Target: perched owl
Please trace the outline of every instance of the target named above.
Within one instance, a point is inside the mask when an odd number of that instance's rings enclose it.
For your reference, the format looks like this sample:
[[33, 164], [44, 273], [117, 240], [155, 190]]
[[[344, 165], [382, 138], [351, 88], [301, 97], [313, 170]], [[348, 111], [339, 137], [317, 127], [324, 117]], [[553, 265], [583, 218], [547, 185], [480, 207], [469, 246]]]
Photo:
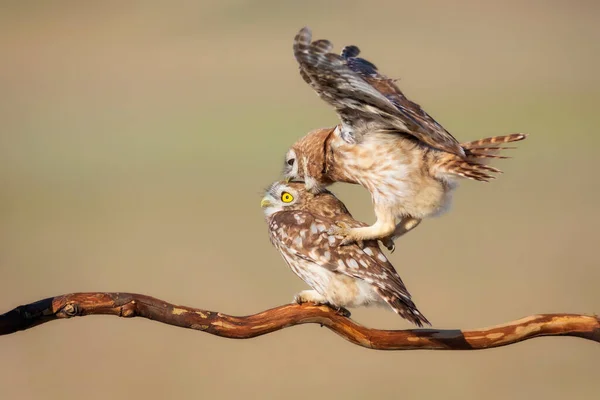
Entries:
[[366, 225], [354, 220], [342, 202], [325, 189], [316, 194], [306, 190], [304, 183], [296, 182], [275, 182], [267, 190], [261, 202], [268, 225], [271, 241], [294, 272], [314, 290], [306, 290], [297, 294], [294, 300], [299, 303], [307, 302], [330, 305], [338, 309], [374, 305], [388, 305], [401, 316], [419, 326], [430, 323], [416, 308], [402, 280], [380, 249], [377, 241], [366, 241], [362, 248], [355, 244], [339, 247], [342, 237], [328, 234], [328, 230], [338, 222], [342, 222], [350, 227], [358, 227]]
[[319, 129], [309, 133], [294, 144], [286, 155], [284, 170], [286, 178], [303, 180], [310, 191], [317, 193], [333, 182], [360, 184], [370, 191], [377, 220], [373, 225], [364, 227], [337, 226], [331, 232], [345, 236], [342, 244], [389, 237], [394, 239], [418, 225], [423, 218], [439, 215], [448, 209], [457, 178], [462, 177], [486, 182], [494, 178], [493, 174], [501, 171], [485, 164], [491, 159], [508, 158], [497, 154], [505, 143], [523, 140], [527, 136], [519, 133], [488, 138], [461, 144], [417, 104], [406, 98], [394, 81], [381, 74], [373, 63], [357, 57], [360, 50], [355, 46], [346, 46], [339, 55], [331, 53], [332, 45], [328, 40], [311, 41], [311, 31], [304, 27], [295, 38], [293, 49], [303, 79], [328, 103], [335, 108], [341, 121], [335, 128]]

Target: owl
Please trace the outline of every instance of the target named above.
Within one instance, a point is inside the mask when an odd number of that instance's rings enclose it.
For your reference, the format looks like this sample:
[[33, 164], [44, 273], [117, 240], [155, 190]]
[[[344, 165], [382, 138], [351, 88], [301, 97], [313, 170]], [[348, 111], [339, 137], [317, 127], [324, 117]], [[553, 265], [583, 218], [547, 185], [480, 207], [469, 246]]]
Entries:
[[303, 182], [274, 182], [266, 191], [261, 203], [268, 226], [271, 242], [280, 253], [293, 272], [313, 289], [299, 292], [294, 299], [297, 303], [308, 302], [318, 304], [327, 304], [338, 310], [349, 308], [373, 305], [387, 305], [404, 318], [419, 326], [429, 323], [416, 307], [401, 278], [381, 250], [377, 241], [365, 241], [363, 247], [353, 244], [339, 247], [342, 237], [331, 235], [327, 232], [340, 221], [350, 227], [361, 227], [366, 225], [355, 220], [342, 202], [327, 190], [322, 190], [315, 194], [307, 190]]
[[395, 239], [418, 225], [422, 219], [440, 215], [447, 211], [459, 177], [485, 182], [492, 180], [501, 171], [487, 164], [489, 160], [509, 158], [498, 154], [502, 149], [510, 149], [502, 144], [523, 140], [527, 136], [521, 133], [492, 137], [461, 144], [417, 104], [409, 100], [392, 80], [380, 73], [374, 64], [358, 56], [360, 51], [357, 46], [345, 46], [339, 55], [331, 53], [332, 45], [328, 40], [311, 41], [311, 31], [305, 27], [295, 37], [293, 48], [302, 78], [316, 91], [318, 95], [336, 110], [341, 123], [333, 128], [318, 129], [309, 133], [294, 144], [286, 154], [284, 172], [286, 178], [303, 180], [308, 190], [316, 194], [335, 181], [362, 185], [370, 192], [377, 221], [371, 226], [351, 227], [340, 224], [332, 229], [332, 233], [344, 236], [343, 244], [383, 238]]

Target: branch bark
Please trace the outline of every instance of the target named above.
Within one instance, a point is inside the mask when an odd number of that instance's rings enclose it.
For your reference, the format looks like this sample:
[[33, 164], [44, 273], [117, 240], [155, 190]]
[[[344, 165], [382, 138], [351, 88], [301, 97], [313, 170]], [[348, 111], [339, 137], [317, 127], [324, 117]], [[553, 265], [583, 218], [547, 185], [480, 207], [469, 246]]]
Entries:
[[542, 336], [571, 336], [586, 339], [600, 343], [600, 317], [572, 314], [547, 314], [535, 315], [494, 327], [469, 331], [426, 329], [396, 330], [380, 330], [366, 328], [326, 306], [288, 304], [253, 315], [238, 317], [216, 312], [176, 305], [145, 295], [126, 293], [75, 293], [49, 298], [18, 307], [0, 316], [0, 336], [28, 329], [53, 320], [90, 315], [113, 315], [123, 317], [141, 317], [176, 326], [193, 329], [223, 337], [237, 339], [246, 339], [259, 336], [292, 326], [309, 323], [316, 323], [328, 328], [352, 343], [368, 348], [383, 350], [409, 350], [418, 349], [441, 350], [468, 350], [485, 349], [503, 346]]

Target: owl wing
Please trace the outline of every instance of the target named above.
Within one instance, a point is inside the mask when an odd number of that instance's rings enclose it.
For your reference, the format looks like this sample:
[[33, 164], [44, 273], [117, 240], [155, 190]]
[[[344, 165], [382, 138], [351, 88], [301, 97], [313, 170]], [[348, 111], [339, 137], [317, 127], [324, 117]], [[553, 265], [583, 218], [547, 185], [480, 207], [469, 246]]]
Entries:
[[356, 137], [373, 130], [405, 133], [414, 137], [432, 147], [462, 156], [464, 152], [457, 140], [418, 105], [406, 98], [394, 81], [381, 74], [375, 65], [364, 59], [357, 57], [361, 50], [355, 46], [346, 46], [339, 55], [330, 52], [334, 46], [327, 40], [319, 40], [312, 42], [312, 34], [310, 29], [305, 27], [296, 35], [293, 48], [302, 78], [314, 89], [321, 98], [334, 107], [342, 122], [351, 126]]
[[[343, 274], [366, 282], [373, 286], [377, 292], [398, 314], [420, 326], [424, 323], [429, 324], [427, 320], [417, 309], [411, 298], [410, 294], [393, 266], [387, 259], [379, 247], [377, 241], [367, 241], [362, 249], [357, 244], [340, 246], [343, 237], [330, 235], [326, 232], [334, 225], [332, 220], [316, 216], [308, 212], [302, 211], [278, 212], [271, 218], [270, 227], [272, 240], [277, 241], [276, 247], [283, 247], [294, 256], [318, 265], [333, 272]], [[342, 220], [351, 227], [361, 227], [365, 224], [348, 217]]]

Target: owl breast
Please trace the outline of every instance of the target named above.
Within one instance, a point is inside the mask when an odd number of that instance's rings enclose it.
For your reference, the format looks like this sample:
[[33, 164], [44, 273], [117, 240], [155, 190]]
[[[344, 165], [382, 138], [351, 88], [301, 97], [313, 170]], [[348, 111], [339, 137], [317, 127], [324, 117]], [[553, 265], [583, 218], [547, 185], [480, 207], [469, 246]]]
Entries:
[[340, 173], [344, 175], [347, 181], [360, 184], [370, 191], [375, 206], [393, 209], [397, 217], [408, 215], [418, 218], [430, 217], [443, 213], [450, 205], [452, 192], [455, 187], [455, 183], [433, 176], [432, 171], [433, 149], [417, 141], [399, 134], [383, 133], [369, 133], [359, 142], [355, 144], [348, 143], [339, 136], [333, 139], [331, 145], [332, 157]]

